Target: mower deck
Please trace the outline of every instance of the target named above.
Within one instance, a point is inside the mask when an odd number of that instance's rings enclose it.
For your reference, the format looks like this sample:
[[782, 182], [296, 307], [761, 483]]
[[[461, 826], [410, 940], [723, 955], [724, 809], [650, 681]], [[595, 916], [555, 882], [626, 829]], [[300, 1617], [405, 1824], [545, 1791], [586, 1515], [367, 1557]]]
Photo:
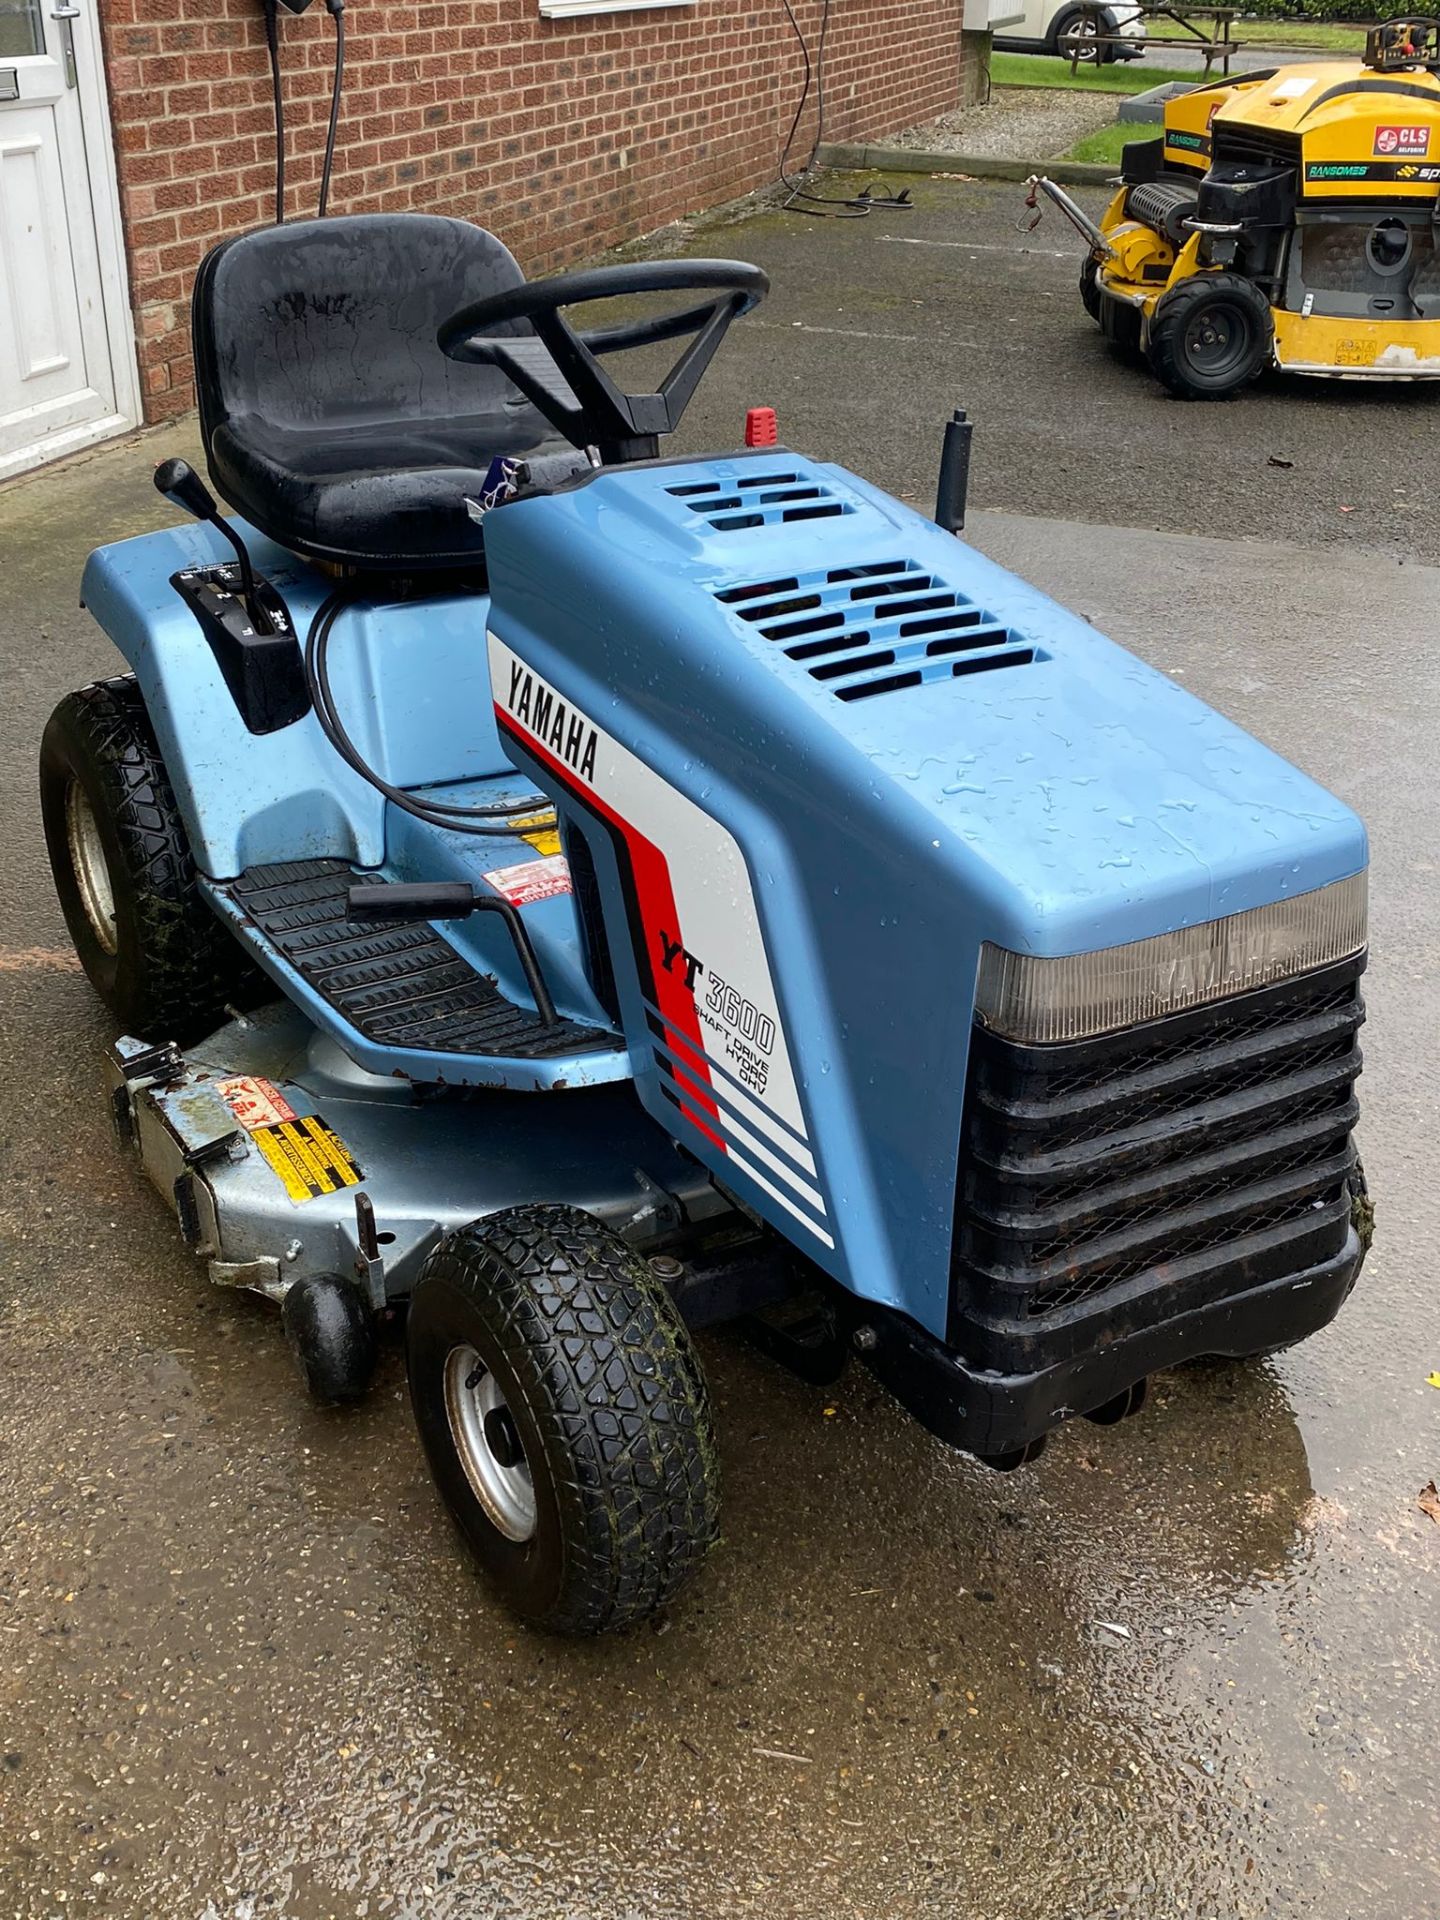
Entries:
[[176, 1212], [187, 1244], [207, 1262], [211, 1280], [281, 1298], [301, 1277], [339, 1274], [358, 1278], [375, 1308], [408, 1294], [428, 1252], [444, 1234], [509, 1205], [554, 1202], [582, 1207], [639, 1246], [731, 1211], [703, 1170], [670, 1143], [643, 1113], [629, 1085], [572, 1091], [562, 1103], [506, 1092], [418, 1092], [407, 1082], [363, 1071], [291, 1005], [280, 1002], [234, 1020], [188, 1052], [122, 1040], [109, 1053], [118, 1131], [139, 1153], [149, 1177]]

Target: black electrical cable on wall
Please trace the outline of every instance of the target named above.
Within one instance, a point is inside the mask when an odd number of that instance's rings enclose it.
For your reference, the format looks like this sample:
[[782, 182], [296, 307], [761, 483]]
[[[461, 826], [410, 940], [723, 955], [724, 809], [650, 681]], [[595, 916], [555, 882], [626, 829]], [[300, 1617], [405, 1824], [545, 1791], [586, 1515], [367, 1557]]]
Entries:
[[[826, 103], [825, 96], [825, 59], [833, 0], [823, 0], [818, 38], [814, 61], [791, 0], [781, 0], [798, 44], [803, 64], [802, 89], [781, 154], [778, 177], [788, 192], [780, 210], [815, 217], [838, 218], [864, 218], [876, 205], [904, 211], [911, 210], [910, 193], [872, 195], [868, 187], [856, 198], [825, 196], [809, 190], [805, 184], [815, 165], [824, 136]], [[790, 157], [813, 87], [816, 95], [816, 126], [811, 148], [797, 179], [788, 172]]]
[[320, 190], [318, 213], [322, 219], [326, 215], [332, 174], [344, 70], [345, 50], [344, 0], [325, 0], [335, 24], [335, 55], [329, 119]]
[[271, 72], [276, 145], [275, 182], [275, 224], [284, 224], [285, 172], [285, 137], [282, 84], [279, 57], [278, 0], [265, 0], [265, 33]]
[[[808, 191], [804, 183], [813, 168], [823, 134], [824, 120], [824, 56], [832, 0], [823, 0], [819, 38], [814, 62], [791, 0], [781, 0], [799, 46], [803, 65], [802, 89], [781, 155], [778, 177], [789, 192], [781, 210], [813, 213], [817, 217], [864, 218], [869, 210], [844, 199], [821, 196]], [[811, 94], [813, 84], [817, 90], [817, 110], [815, 137], [798, 178], [792, 178], [788, 171], [790, 156]], [[833, 211], [821, 213], [825, 207]]]

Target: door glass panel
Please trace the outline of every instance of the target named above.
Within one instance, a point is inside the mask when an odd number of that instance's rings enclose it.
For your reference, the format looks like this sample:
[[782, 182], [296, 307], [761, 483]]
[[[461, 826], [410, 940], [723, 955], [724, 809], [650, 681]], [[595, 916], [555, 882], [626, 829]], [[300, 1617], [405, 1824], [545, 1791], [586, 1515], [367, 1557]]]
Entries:
[[45, 53], [45, 45], [40, 0], [0, 0], [0, 58], [26, 57]]

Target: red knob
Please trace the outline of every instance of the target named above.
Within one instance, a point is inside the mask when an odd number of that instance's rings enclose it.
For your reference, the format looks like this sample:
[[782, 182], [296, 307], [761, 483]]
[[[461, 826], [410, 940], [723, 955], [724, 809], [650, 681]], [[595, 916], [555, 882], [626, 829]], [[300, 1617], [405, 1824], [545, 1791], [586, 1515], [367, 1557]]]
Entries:
[[745, 446], [753, 448], [762, 448], [776, 445], [778, 437], [778, 424], [776, 410], [770, 407], [758, 407], [747, 410], [745, 431]]

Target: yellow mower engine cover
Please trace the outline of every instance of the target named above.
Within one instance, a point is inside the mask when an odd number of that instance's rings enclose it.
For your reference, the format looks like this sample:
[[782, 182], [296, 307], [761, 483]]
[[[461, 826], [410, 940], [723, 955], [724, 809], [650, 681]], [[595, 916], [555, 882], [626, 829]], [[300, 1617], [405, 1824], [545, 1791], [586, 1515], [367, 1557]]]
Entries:
[[1267, 367], [1313, 376], [1405, 380], [1440, 379], [1440, 21], [1408, 18], [1371, 29], [1364, 61], [1296, 65], [1197, 87], [1167, 104], [1163, 135], [1127, 146], [1121, 184], [1099, 226], [1101, 239], [1082, 270], [1081, 290], [1087, 309], [1112, 341], [1143, 351], [1155, 373], [1174, 394], [1191, 399], [1230, 397]]

